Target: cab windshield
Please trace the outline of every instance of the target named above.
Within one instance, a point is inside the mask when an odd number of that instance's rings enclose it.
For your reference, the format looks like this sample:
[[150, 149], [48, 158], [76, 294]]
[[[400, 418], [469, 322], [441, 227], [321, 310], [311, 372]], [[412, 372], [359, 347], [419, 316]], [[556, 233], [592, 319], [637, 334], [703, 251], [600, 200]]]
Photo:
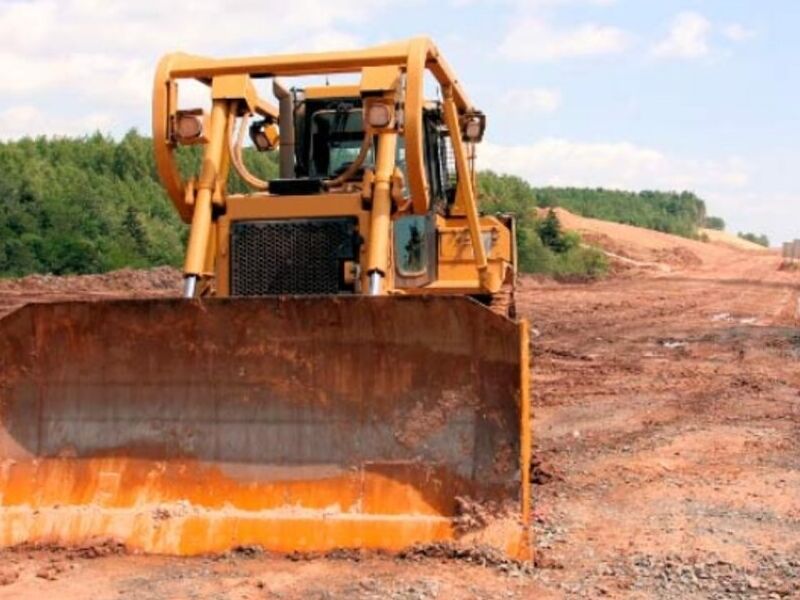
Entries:
[[[335, 177], [345, 171], [350, 164], [355, 161], [359, 153], [364, 138], [363, 121], [363, 113], [361, 108], [343, 108], [318, 110], [313, 116], [311, 122], [311, 153], [310, 176], [328, 178]], [[374, 162], [373, 152], [371, 147], [362, 167], [371, 167]]]
[[[364, 137], [363, 110], [359, 107], [352, 107], [345, 104], [333, 109], [327, 108], [316, 111], [311, 117], [309, 176], [323, 178], [333, 178], [344, 172], [358, 157]], [[406, 174], [404, 138], [400, 136], [397, 143], [396, 164]], [[370, 147], [360, 170], [367, 168], [374, 168], [374, 143]]]

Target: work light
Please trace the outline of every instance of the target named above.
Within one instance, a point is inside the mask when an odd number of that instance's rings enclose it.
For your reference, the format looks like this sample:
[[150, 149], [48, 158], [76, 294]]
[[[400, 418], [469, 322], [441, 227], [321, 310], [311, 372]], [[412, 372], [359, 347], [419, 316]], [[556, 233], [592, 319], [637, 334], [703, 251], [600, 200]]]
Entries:
[[369, 105], [367, 112], [367, 122], [372, 128], [379, 129], [385, 128], [390, 125], [392, 118], [392, 109], [386, 104], [374, 102]]

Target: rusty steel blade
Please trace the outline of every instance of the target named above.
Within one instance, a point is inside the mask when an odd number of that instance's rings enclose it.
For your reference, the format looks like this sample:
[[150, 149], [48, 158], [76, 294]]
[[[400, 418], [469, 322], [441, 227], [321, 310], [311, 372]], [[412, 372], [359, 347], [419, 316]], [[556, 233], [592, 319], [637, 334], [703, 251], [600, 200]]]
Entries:
[[[174, 300], [132, 300], [28, 305], [0, 320], [0, 546], [26, 542], [74, 544], [98, 537], [112, 538], [141, 551], [174, 554], [209, 553], [251, 543], [275, 551], [317, 551], [353, 547], [399, 549], [415, 543], [459, 539], [490, 543], [513, 555], [526, 554], [528, 514], [520, 514], [520, 500], [528, 497], [527, 456], [527, 394], [519, 394], [527, 346], [521, 327], [466, 298], [293, 298]], [[505, 516], [494, 521], [463, 515], [465, 504], [489, 507]]]

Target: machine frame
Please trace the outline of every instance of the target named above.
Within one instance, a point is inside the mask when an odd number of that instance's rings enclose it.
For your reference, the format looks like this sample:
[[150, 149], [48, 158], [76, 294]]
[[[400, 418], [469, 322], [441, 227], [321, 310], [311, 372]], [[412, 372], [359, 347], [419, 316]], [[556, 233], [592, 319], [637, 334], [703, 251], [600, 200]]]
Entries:
[[[168, 194], [184, 222], [192, 223], [184, 267], [187, 297], [209, 292], [224, 296], [231, 294], [229, 231], [234, 221], [355, 216], [364, 242], [355, 272], [346, 275], [357, 279], [356, 291], [373, 295], [394, 294], [459, 294], [486, 297], [512, 287], [517, 272], [513, 219], [478, 214], [474, 174], [475, 145], [482, 136], [486, 118], [472, 104], [452, 70], [431, 41], [424, 37], [406, 41], [359, 51], [222, 59], [212, 59], [178, 53], [165, 56], [160, 62], [155, 77], [153, 99], [153, 132], [157, 168]], [[253, 116], [280, 123], [285, 143], [295, 143], [284, 130], [279, 109], [259, 96], [253, 83], [257, 79], [331, 74], [354, 73], [361, 75], [360, 85], [309, 88], [306, 93], [320, 97], [346, 93], [360, 96], [366, 112], [371, 105], [384, 104], [392, 116], [388, 125], [378, 128], [365, 123], [366, 135], [373, 136], [376, 156], [374, 169], [367, 169], [361, 182], [326, 181], [324, 193], [289, 195], [271, 193], [268, 184], [243, 174], [254, 190], [248, 194], [228, 194], [227, 183], [232, 164], [236, 168], [236, 143], [231, 139], [235, 120]], [[454, 200], [444, 214], [434, 214], [425, 162], [424, 112], [429, 103], [423, 95], [425, 72], [431, 73], [440, 87], [443, 120], [450, 137], [457, 178]], [[417, 286], [397, 279], [392, 249], [392, 222], [410, 215], [429, 215], [434, 219], [437, 238], [436, 277]], [[178, 80], [195, 79], [209, 86], [212, 102], [210, 115], [203, 115], [198, 140], [205, 145], [200, 173], [188, 181], [181, 177], [174, 152], [183, 141], [176, 136], [175, 122], [182, 115], [178, 108]], [[405, 174], [398, 174], [395, 159], [398, 136], [403, 138], [406, 164]]]

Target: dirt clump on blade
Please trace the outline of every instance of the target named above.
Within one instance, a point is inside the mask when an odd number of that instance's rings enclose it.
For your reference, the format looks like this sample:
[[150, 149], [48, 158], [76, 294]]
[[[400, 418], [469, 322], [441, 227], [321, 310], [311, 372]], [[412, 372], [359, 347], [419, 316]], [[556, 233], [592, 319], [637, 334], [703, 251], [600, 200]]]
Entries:
[[408, 417], [401, 420], [395, 425], [395, 438], [407, 448], [416, 448], [427, 438], [434, 434], [446, 424], [449, 416], [460, 407], [472, 405], [478, 401], [469, 390], [463, 391], [448, 390], [444, 392], [433, 406], [425, 406], [422, 402], [418, 402], [411, 411]]
[[479, 530], [485, 528], [493, 521], [499, 519], [509, 518], [512, 513], [508, 507], [504, 507], [496, 502], [480, 502], [465, 496], [458, 496], [455, 498], [456, 506], [456, 516], [454, 519], [454, 526], [457, 532], [461, 534]]

